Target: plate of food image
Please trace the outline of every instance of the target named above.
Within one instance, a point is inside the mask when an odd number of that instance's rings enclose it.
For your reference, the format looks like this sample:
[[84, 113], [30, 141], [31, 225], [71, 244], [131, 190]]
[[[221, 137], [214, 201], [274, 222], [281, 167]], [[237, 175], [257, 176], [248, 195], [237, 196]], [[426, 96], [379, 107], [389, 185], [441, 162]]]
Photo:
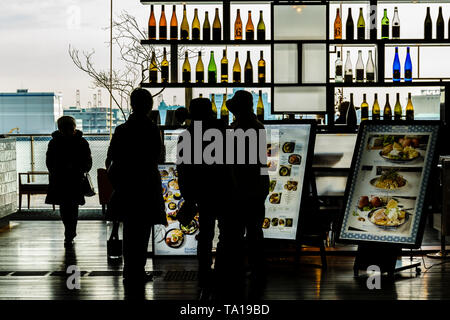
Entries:
[[269, 202], [272, 204], [279, 204], [281, 200], [281, 193], [273, 193], [269, 198]]
[[291, 164], [296, 165], [300, 165], [301, 163], [301, 159], [302, 159], [301, 155], [297, 154], [291, 154], [288, 159], [288, 163]]
[[163, 177], [167, 177], [169, 173], [168, 172], [167, 170], [161, 170], [160, 172], [160, 176]]
[[420, 153], [410, 144], [408, 142], [404, 142], [401, 144], [397, 142], [393, 142], [393, 143], [385, 145], [379, 153], [381, 157], [388, 161], [395, 163], [403, 163], [410, 162], [420, 157]]
[[370, 184], [374, 187], [381, 190], [397, 190], [403, 188], [407, 185], [407, 180], [395, 170], [389, 170], [385, 172], [380, 176], [378, 176], [370, 180]]
[[178, 210], [176, 210], [174, 211], [169, 212], [168, 211], [167, 216], [170, 221], [174, 221], [178, 219], [177, 218]]
[[184, 236], [183, 232], [179, 229], [171, 229], [166, 232], [165, 238], [165, 242], [169, 247], [174, 248], [178, 248], [183, 244], [184, 240]]
[[168, 187], [175, 190], [179, 190], [179, 188], [178, 181], [175, 179], [171, 180], [168, 183]]
[[273, 227], [278, 226], [278, 218], [272, 218], [272, 219], [271, 223]]
[[406, 210], [402, 210], [398, 205], [397, 201], [391, 198], [385, 207], [377, 208], [372, 209], [368, 214], [368, 218], [370, 222], [379, 227], [383, 229], [395, 229], [403, 225], [408, 221], [410, 214]]
[[281, 176], [290, 176], [291, 172], [291, 167], [282, 165], [281, 167], [280, 165], [279, 174]]
[[294, 151], [295, 147], [295, 142], [285, 142], [283, 145], [282, 149], [284, 153], [292, 153]]
[[275, 180], [271, 180], [269, 186], [269, 192], [273, 192], [273, 190], [274, 190], [277, 183], [277, 181]]
[[180, 200], [182, 197], [180, 193], [181, 192], [176, 192], [173, 197], [175, 201], [176, 200]]
[[199, 227], [197, 222], [196, 220], [192, 220], [189, 224], [190, 225], [185, 226], [181, 224], [180, 223], [181, 230], [184, 234], [188, 235], [192, 235], [193, 234], [197, 231]]
[[288, 227], [292, 227], [293, 225], [293, 220], [292, 218], [288, 218], [287, 217], [285, 226]]
[[171, 210], [176, 210], [177, 208], [177, 204], [175, 202], [172, 202], [168, 203], [168, 209]]
[[263, 224], [262, 227], [264, 229], [268, 229], [270, 226], [270, 219], [268, 218], [264, 218]]
[[284, 225], [285, 227], [285, 220], [281, 218], [279, 220], [279, 226], [283, 227]]
[[278, 163], [276, 160], [270, 160], [267, 165], [268, 167], [268, 171], [275, 171], [277, 167]]
[[288, 190], [289, 191], [295, 191], [297, 190], [298, 182], [296, 181], [286, 181], [288, 182], [284, 185], [284, 189]]

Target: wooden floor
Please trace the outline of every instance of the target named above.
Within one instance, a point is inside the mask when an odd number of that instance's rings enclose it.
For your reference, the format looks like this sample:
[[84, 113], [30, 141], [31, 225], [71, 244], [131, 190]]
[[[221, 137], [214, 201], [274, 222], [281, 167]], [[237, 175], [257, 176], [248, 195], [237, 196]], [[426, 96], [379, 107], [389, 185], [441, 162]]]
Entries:
[[[79, 221], [78, 235], [76, 239], [75, 250], [67, 253], [63, 245], [63, 227], [60, 221], [16, 221], [0, 231], [0, 299], [43, 299], [48, 300], [59, 299], [97, 299], [108, 300], [125, 299], [121, 275], [122, 266], [108, 264], [106, 253], [106, 225], [100, 221]], [[384, 279], [380, 290], [368, 290], [366, 284], [366, 279], [353, 277], [353, 257], [333, 256], [328, 258], [329, 267], [326, 273], [316, 266], [321, 263], [319, 257], [302, 257], [300, 265], [295, 265], [291, 259], [269, 259], [268, 282], [261, 298], [271, 300], [337, 299], [450, 299], [450, 263], [437, 265], [427, 271], [422, 267], [423, 273], [417, 277], [413, 271], [401, 272], [394, 282]], [[195, 258], [158, 258], [148, 260], [147, 269], [156, 273], [155, 280], [146, 285], [146, 299], [196, 300], [198, 294], [195, 273], [197, 266]], [[67, 289], [65, 269], [70, 265], [77, 265], [82, 272], [80, 290], [71, 290]], [[427, 267], [440, 261], [425, 259]]]

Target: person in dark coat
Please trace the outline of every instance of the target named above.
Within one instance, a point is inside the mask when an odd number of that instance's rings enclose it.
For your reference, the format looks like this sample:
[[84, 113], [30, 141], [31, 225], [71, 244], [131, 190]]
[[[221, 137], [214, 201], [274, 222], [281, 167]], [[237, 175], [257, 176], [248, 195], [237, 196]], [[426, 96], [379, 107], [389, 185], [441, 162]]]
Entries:
[[52, 138], [49, 143], [46, 155], [46, 163], [49, 173], [49, 186], [45, 202], [48, 204], [59, 205], [61, 217], [65, 228], [65, 243], [66, 247], [71, 245], [73, 240], [76, 236], [76, 231], [78, 215], [78, 206], [85, 204], [83, 189], [83, 180], [87, 172], [89, 172], [92, 166], [92, 160], [91, 153], [88, 142], [83, 137], [83, 133], [76, 129], [75, 118], [68, 116], [63, 116], [57, 120], [58, 130], [52, 133]]
[[[248, 258], [252, 279], [256, 282], [263, 278], [264, 270], [263, 234], [262, 227], [265, 214], [265, 201], [269, 191], [269, 178], [266, 170], [267, 170], [265, 131], [264, 125], [258, 120], [253, 110], [253, 97], [248, 91], [241, 90], [236, 92], [232, 99], [228, 100], [226, 105], [230, 112], [234, 114], [236, 119], [230, 126], [236, 131], [241, 129], [246, 133], [249, 129], [254, 131], [257, 139], [255, 148], [252, 148], [250, 140], [246, 140], [244, 147], [240, 147], [235, 141], [235, 161], [233, 170], [236, 184], [234, 188], [236, 214], [242, 223], [239, 236], [243, 237], [244, 233], [248, 249]], [[242, 163], [238, 163], [239, 153], [243, 153], [245, 159]], [[251, 159], [252, 155], [257, 160], [253, 163]], [[265, 150], [259, 150], [262, 146]], [[256, 155], [251, 153], [256, 151]]]
[[[191, 100], [189, 114], [183, 117], [189, 116], [191, 122], [185, 132], [189, 135], [190, 139], [189, 143], [184, 144], [184, 134], [181, 135], [178, 144], [178, 152], [177, 169], [181, 194], [185, 200], [184, 207], [197, 207], [199, 212], [199, 219], [200, 231], [198, 239], [197, 253], [199, 266], [199, 277], [200, 299], [205, 300], [209, 299], [212, 293], [214, 280], [212, 267], [213, 263], [212, 251], [216, 220], [217, 220], [220, 234], [216, 257], [222, 256], [223, 251], [221, 247], [224, 240], [221, 232], [223, 215], [230, 213], [226, 211], [227, 205], [224, 197], [232, 184], [230, 172], [223, 160], [219, 160], [220, 163], [212, 163], [205, 159], [205, 151], [210, 142], [205, 142], [197, 149], [195, 133], [202, 135], [197, 139], [201, 141], [204, 133], [211, 129], [225, 137], [225, 127], [222, 121], [216, 118], [212, 110], [211, 100], [204, 98], [199, 98]], [[190, 217], [184, 217], [182, 209], [178, 216], [181, 223], [188, 224], [193, 216], [194, 212], [190, 212]], [[216, 150], [210, 155], [215, 156], [220, 151]], [[179, 108], [179, 116], [184, 112]], [[190, 157], [185, 153], [190, 152]]]
[[123, 275], [125, 284], [132, 286], [144, 284], [152, 278], [144, 271], [147, 259], [147, 251], [152, 225], [161, 224], [167, 225], [162, 189], [162, 185], [158, 165], [163, 150], [160, 130], [150, 119], [149, 114], [153, 106], [153, 98], [149, 91], [139, 88], [131, 92], [130, 101], [132, 112], [127, 121], [115, 129], [107, 154], [106, 165], [108, 169], [108, 175], [113, 187], [113, 192], [108, 207], [108, 213], [115, 219], [123, 221], [123, 252], [124, 262]]

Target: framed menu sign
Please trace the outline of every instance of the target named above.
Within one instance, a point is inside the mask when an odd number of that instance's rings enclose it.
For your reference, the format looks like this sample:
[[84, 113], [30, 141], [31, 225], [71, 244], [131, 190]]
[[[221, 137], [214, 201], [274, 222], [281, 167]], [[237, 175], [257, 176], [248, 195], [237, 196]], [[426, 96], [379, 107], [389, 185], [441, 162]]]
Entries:
[[429, 121], [416, 121], [410, 124], [403, 122], [392, 122], [386, 123], [366, 121], [362, 125], [359, 131], [352, 162], [351, 174], [348, 179], [345, 196], [346, 202], [345, 210], [342, 216], [338, 239], [345, 242], [376, 242], [398, 244], [404, 247], [415, 247], [420, 245], [422, 239], [425, 217], [423, 210], [425, 203], [427, 186], [432, 168], [435, 166], [439, 122]]
[[269, 193], [265, 203], [266, 213], [263, 225], [264, 238], [296, 240], [297, 232], [299, 225], [299, 215], [302, 201], [303, 193], [308, 191], [307, 179], [305, 179], [305, 174], [311, 167], [315, 138], [315, 121], [299, 121], [291, 123], [284, 123], [273, 121], [266, 121], [265, 126], [267, 137], [267, 158], [269, 167], [268, 171], [270, 180]]
[[155, 255], [196, 255], [197, 251], [197, 242], [196, 237], [199, 231], [198, 214], [188, 226], [181, 225], [177, 218], [177, 213], [185, 201], [181, 196], [178, 184], [178, 176], [175, 164], [167, 164], [159, 166], [162, 182], [168, 226], [158, 225], [154, 225], [153, 246], [153, 251]]

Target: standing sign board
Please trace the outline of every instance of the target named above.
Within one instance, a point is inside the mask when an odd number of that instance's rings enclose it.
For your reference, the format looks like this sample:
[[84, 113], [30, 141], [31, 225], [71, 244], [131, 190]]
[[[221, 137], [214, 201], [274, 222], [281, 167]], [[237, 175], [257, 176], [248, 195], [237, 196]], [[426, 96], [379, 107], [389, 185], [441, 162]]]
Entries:
[[359, 132], [352, 163], [351, 174], [348, 179], [345, 197], [346, 201], [345, 211], [342, 216], [338, 237], [340, 241], [356, 243], [378, 243], [395, 244], [405, 247], [415, 247], [420, 245], [422, 239], [425, 215], [423, 211], [425, 204], [427, 186], [435, 159], [439, 127], [439, 123], [432, 121], [416, 121], [410, 124], [403, 122], [384, 123], [367, 121], [362, 124]]
[[263, 225], [264, 238], [277, 239], [295, 240], [297, 236], [297, 231], [300, 226], [299, 221], [299, 217], [303, 194], [308, 192], [309, 182], [305, 177], [305, 172], [310, 171], [314, 148], [315, 136], [315, 125], [314, 121], [300, 121], [289, 124], [271, 122], [267, 122], [266, 126], [267, 140], [267, 152], [269, 168], [269, 176], [270, 180], [269, 193], [265, 203], [266, 213]]

